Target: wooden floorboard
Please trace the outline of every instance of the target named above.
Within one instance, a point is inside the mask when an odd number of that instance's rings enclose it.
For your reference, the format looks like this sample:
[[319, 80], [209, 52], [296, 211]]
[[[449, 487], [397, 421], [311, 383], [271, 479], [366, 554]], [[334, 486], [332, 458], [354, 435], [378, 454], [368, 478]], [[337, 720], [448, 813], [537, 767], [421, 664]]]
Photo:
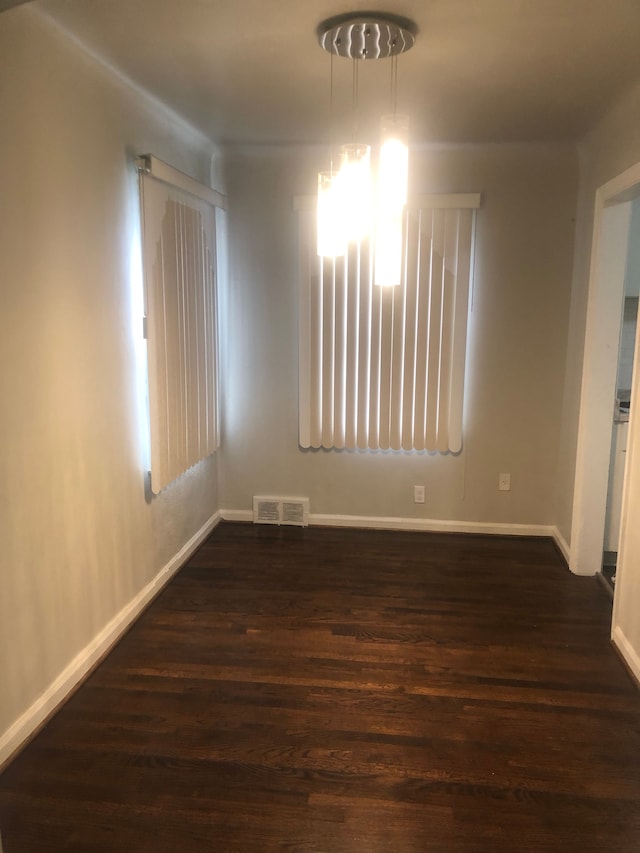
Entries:
[[610, 644], [611, 600], [595, 579], [571, 576], [550, 540], [421, 533], [281, 528], [226, 523], [220, 525], [86, 682], [0, 777], [0, 817], [5, 853], [209, 853], [450, 853], [546, 853], [576, 851], [640, 852], [640, 695]]

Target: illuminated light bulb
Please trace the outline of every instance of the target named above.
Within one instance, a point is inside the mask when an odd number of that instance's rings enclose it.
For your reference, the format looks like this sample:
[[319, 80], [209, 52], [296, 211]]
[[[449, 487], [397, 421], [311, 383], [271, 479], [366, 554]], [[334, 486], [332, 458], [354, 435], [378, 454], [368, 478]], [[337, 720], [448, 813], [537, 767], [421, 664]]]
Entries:
[[341, 163], [338, 178], [340, 200], [342, 207], [342, 220], [344, 224], [346, 239], [350, 241], [359, 241], [365, 238], [371, 230], [372, 208], [372, 186], [370, 164], [370, 146], [362, 144], [350, 144], [340, 147], [340, 159]]
[[346, 241], [343, 223], [343, 208], [340, 198], [340, 185], [337, 179], [337, 174], [331, 171], [323, 171], [318, 173], [317, 220], [317, 255], [324, 257], [335, 257], [344, 256], [346, 249]]
[[403, 210], [406, 204], [408, 192], [408, 117], [403, 115], [388, 115], [382, 117], [382, 136], [379, 165], [376, 204], [375, 266], [374, 281], [377, 286], [393, 286], [401, 284], [402, 262]]
[[387, 139], [382, 145], [380, 153], [379, 186], [378, 184], [379, 203], [396, 210], [403, 207], [407, 200], [408, 166], [408, 147], [397, 139]]
[[383, 115], [381, 123], [382, 127], [378, 185], [378, 204], [396, 210], [406, 205], [408, 189], [408, 115]]

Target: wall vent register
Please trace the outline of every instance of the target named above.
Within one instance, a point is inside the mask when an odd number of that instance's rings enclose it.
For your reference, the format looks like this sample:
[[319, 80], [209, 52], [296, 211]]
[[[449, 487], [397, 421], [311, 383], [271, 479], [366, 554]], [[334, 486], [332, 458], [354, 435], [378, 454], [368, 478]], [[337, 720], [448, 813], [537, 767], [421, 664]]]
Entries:
[[253, 523], [298, 526], [308, 526], [309, 508], [309, 498], [288, 497], [254, 496], [253, 501]]

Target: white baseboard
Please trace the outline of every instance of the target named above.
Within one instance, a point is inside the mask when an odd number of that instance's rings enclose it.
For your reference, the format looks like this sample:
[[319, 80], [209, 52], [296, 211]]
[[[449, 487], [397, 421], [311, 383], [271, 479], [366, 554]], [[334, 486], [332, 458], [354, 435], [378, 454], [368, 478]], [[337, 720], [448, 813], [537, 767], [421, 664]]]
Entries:
[[161, 570], [100, 632], [69, 664], [43, 693], [0, 737], [0, 768], [37, 730], [59, 706], [119, 639], [161, 589], [182, 566], [220, 521], [221, 516], [219, 512], [211, 517]]
[[570, 562], [570, 546], [555, 525], [552, 529], [552, 535], [555, 542], [562, 554], [568, 566]]
[[[318, 514], [310, 513], [309, 518], [309, 525], [392, 530], [474, 533], [502, 535], [549, 537], [556, 538], [557, 529], [549, 525], [535, 525], [479, 522], [448, 520], [395, 517]], [[250, 522], [254, 519], [252, 510], [240, 510], [222, 509], [219, 513], [224, 520]]]
[[640, 655], [633, 647], [622, 630], [619, 626], [615, 626], [612, 631], [612, 640], [617, 649], [631, 672], [640, 685]]
[[253, 514], [252, 510], [241, 510], [221, 509], [220, 514], [221, 518], [226, 521], [245, 522], [253, 522]]
[[309, 518], [310, 524], [325, 526], [363, 528], [386, 530], [470, 533], [523, 536], [549, 537], [553, 535], [553, 530], [552, 526], [499, 523], [494, 523], [433, 519], [426, 519], [395, 517], [376, 517], [341, 515], [310, 514]]

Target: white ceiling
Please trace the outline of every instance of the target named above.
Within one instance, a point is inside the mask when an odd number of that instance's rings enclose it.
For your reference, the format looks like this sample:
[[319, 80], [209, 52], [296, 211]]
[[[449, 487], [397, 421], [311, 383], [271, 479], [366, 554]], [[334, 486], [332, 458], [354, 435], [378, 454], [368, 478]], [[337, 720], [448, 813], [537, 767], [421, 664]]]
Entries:
[[[620, 92], [640, 79], [640, 0], [364, 0], [366, 9], [395, 13], [415, 20], [419, 31], [415, 48], [399, 58], [398, 109], [410, 113], [413, 141], [444, 142], [536, 141], [579, 138]], [[325, 142], [328, 134], [330, 59], [318, 46], [315, 29], [320, 21], [355, 8], [328, 0], [37, 0], [33, 5], [51, 16], [97, 54], [176, 110], [213, 140], [225, 142]], [[359, 62], [359, 130], [370, 133], [368, 117], [388, 110], [390, 60]], [[333, 127], [336, 135], [353, 122], [351, 61], [334, 59]], [[1, 8], [16, 1], [0, 0]]]

